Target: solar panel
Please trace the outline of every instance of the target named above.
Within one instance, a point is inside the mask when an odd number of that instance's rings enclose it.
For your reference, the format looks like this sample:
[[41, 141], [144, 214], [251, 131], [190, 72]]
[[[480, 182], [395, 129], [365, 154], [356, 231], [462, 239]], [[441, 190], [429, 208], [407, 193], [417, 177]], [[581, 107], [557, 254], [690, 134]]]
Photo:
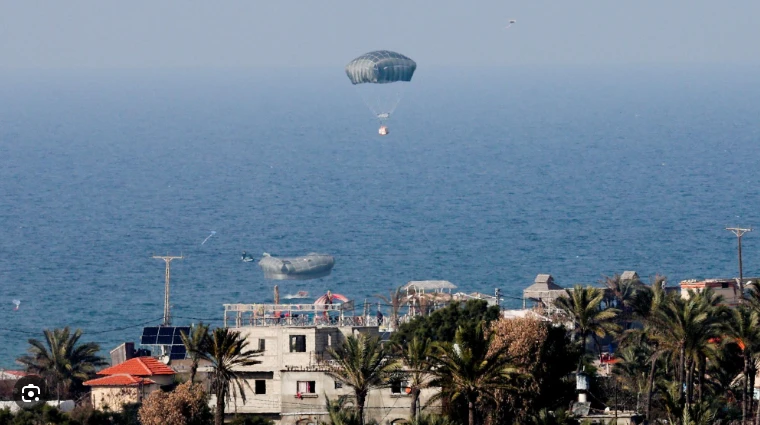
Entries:
[[173, 345], [171, 348], [170, 355], [170, 359], [175, 360], [180, 360], [185, 358], [186, 356], [186, 350], [184, 345]]
[[177, 327], [167, 326], [163, 326], [159, 327], [145, 327], [141, 339], [141, 345], [164, 345], [174, 347], [181, 347], [182, 351], [182, 358], [184, 358], [185, 349], [181, 337], [182, 331], [186, 334], [190, 334], [190, 327], [184, 326]]
[[145, 327], [142, 334], [141, 339], [141, 345], [156, 345], [157, 338], [158, 332], [159, 327]]
[[158, 335], [157, 342], [160, 345], [172, 345], [175, 327], [160, 327]]
[[182, 343], [181, 335], [183, 332], [187, 335], [189, 335], [190, 331], [190, 327], [176, 327], [176, 331], [175, 329], [173, 344], [178, 345], [184, 345], [183, 341]]

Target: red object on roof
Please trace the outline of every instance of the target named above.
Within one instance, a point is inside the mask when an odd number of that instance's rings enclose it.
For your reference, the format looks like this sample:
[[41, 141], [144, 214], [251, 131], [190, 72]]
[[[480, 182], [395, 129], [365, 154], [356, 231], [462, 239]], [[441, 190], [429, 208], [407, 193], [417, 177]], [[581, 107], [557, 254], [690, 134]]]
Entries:
[[83, 384], [89, 386], [132, 386], [154, 384], [155, 382], [149, 379], [137, 377], [126, 374], [114, 374], [106, 377], [98, 378], [84, 382]]
[[19, 377], [23, 377], [28, 375], [28, 373], [24, 371], [6, 370], [4, 372], [9, 375], [17, 376]]
[[120, 364], [102, 370], [97, 373], [99, 375], [121, 375], [123, 374], [135, 376], [171, 375], [175, 374], [174, 370], [152, 357], [138, 357], [126, 361]]

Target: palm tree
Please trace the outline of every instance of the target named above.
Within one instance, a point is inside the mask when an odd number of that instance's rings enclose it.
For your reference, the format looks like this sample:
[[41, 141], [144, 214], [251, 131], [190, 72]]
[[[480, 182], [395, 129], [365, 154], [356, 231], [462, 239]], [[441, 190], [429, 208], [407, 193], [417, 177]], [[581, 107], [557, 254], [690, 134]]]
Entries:
[[400, 289], [403, 287], [398, 287], [395, 291], [391, 291], [388, 297], [378, 294], [374, 296], [379, 298], [391, 306], [390, 329], [395, 330], [398, 328], [398, 319], [399, 313], [403, 303], [407, 298], [406, 294]]
[[209, 337], [209, 325], [201, 323], [191, 328], [190, 336], [181, 331], [181, 338], [192, 361], [191, 366], [190, 383], [194, 382], [198, 367], [201, 358], [198, 353], [203, 345]]
[[361, 334], [347, 337], [341, 347], [336, 350], [328, 347], [327, 351], [337, 364], [331, 367], [327, 373], [336, 380], [353, 388], [358, 412], [361, 423], [364, 423], [364, 408], [367, 395], [371, 389], [378, 388], [386, 385], [387, 378], [398, 369], [393, 362], [388, 361], [388, 354], [381, 342], [379, 337]]
[[330, 400], [325, 392], [326, 405], [326, 409], [330, 420], [329, 424], [324, 422], [321, 424], [326, 425], [362, 425], [357, 409], [349, 404], [348, 396], [344, 395], [335, 400]]
[[612, 373], [620, 382], [623, 389], [636, 393], [636, 412], [639, 412], [641, 394], [644, 392], [648, 384], [649, 367], [651, 355], [651, 349], [645, 344], [627, 346], [619, 350], [616, 354], [618, 361], [614, 365]]
[[247, 350], [248, 343], [238, 332], [225, 328], [216, 328], [198, 347], [194, 347], [192, 354], [202, 360], [208, 361], [212, 370], [211, 385], [216, 397], [215, 425], [223, 425], [225, 408], [226, 403], [239, 395], [244, 402], [246, 401], [244, 386], [248, 385], [242, 378], [239, 368], [261, 363], [254, 358], [262, 354], [257, 350]]
[[579, 422], [575, 419], [566, 411], [561, 409], [555, 412], [550, 411], [546, 409], [541, 409], [538, 413], [529, 417], [527, 424], [530, 425], [577, 425]]
[[[676, 296], [668, 296], [652, 318], [654, 332], [651, 336], [665, 352], [669, 353], [678, 363], [677, 372], [678, 382], [675, 389], [681, 392], [681, 401], [685, 400], [687, 404], [691, 402], [692, 390], [692, 381], [694, 362], [700, 354], [704, 354], [710, 341], [720, 336], [720, 328], [721, 310], [716, 307], [723, 300], [709, 288], [699, 293], [690, 290], [686, 299]], [[685, 383], [687, 387], [686, 395], [682, 392]]]
[[406, 367], [409, 378], [409, 386], [411, 398], [410, 413], [410, 418], [415, 419], [417, 412], [417, 407], [419, 403], [419, 397], [422, 389], [430, 387], [434, 376], [431, 371], [430, 356], [432, 344], [430, 339], [422, 339], [416, 336], [405, 346], [398, 344], [395, 347], [401, 360]]
[[44, 379], [50, 388], [55, 388], [59, 401], [63, 397], [75, 396], [84, 390], [82, 383], [95, 375], [96, 368], [107, 364], [103, 358], [96, 355], [100, 350], [99, 345], [93, 342], [78, 344], [83, 332], [79, 328], [72, 334], [68, 326], [62, 329], [44, 330], [45, 343], [33, 338], [28, 340], [30, 346], [28, 350], [29, 354], [18, 358], [17, 362], [25, 366], [28, 372], [38, 375]]
[[414, 417], [409, 423], [409, 425], [458, 425], [457, 423], [446, 417], [441, 415], [433, 414], [421, 414]]
[[620, 315], [627, 328], [630, 323], [633, 310], [633, 306], [636, 294], [643, 286], [639, 279], [624, 279], [618, 274], [611, 277], [605, 277], [602, 282], [612, 293], [613, 297], [617, 300], [621, 311]]
[[658, 331], [656, 318], [659, 310], [667, 297], [664, 287], [666, 280], [665, 276], [655, 275], [649, 286], [643, 286], [636, 291], [630, 305], [633, 315], [639, 319], [645, 327], [641, 330], [635, 329], [626, 331], [624, 338], [630, 338], [636, 340], [635, 345], [643, 345], [649, 348], [651, 354], [649, 359], [650, 367], [648, 376], [647, 395], [645, 409], [645, 417], [649, 421], [653, 394], [655, 390], [655, 380], [657, 372], [657, 365], [665, 351], [661, 348], [656, 339], [650, 336]]
[[437, 367], [431, 370], [437, 376], [436, 383], [443, 389], [429, 401], [436, 400], [443, 397], [447, 397], [452, 401], [463, 398], [468, 404], [468, 425], [475, 425], [475, 407], [478, 400], [482, 398], [490, 401], [497, 402], [497, 390], [510, 388], [509, 383], [511, 376], [514, 371], [510, 366], [511, 359], [506, 354], [508, 344], [499, 349], [493, 349], [494, 334], [484, 335], [482, 322], [474, 329], [468, 330], [460, 326], [456, 333], [455, 343], [442, 342], [436, 345], [432, 357]]
[[[613, 308], [601, 309], [601, 304], [604, 298], [603, 290], [589, 286], [575, 285], [572, 290], [566, 289], [567, 296], [558, 297], [555, 302], [556, 306], [572, 319], [575, 326], [575, 333], [582, 339], [582, 351], [585, 355], [587, 337], [592, 334], [603, 337], [609, 333], [618, 331], [620, 327], [614, 322], [620, 310]], [[579, 358], [577, 372], [580, 372], [584, 355]]]
[[752, 388], [751, 383], [755, 373], [755, 359], [760, 348], [760, 314], [755, 310], [748, 308], [745, 303], [731, 311], [730, 319], [726, 325], [726, 332], [727, 342], [733, 342], [740, 348], [743, 361], [742, 404], [742, 423], [746, 424], [751, 413]]

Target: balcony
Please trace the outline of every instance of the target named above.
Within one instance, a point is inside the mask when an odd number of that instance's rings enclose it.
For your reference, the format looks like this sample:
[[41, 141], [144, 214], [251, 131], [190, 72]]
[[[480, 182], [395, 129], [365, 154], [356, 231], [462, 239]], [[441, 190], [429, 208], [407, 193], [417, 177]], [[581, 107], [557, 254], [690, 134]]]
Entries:
[[245, 327], [269, 326], [298, 327], [330, 326], [335, 327], [352, 326], [356, 327], [365, 326], [376, 327], [379, 323], [378, 318], [369, 316], [355, 316], [353, 301], [340, 304], [224, 304], [224, 326]]

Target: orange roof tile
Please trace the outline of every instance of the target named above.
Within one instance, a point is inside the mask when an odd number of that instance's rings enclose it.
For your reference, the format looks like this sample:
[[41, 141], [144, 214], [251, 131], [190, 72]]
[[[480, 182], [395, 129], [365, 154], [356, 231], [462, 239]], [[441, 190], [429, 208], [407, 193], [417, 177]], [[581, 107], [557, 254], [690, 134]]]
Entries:
[[105, 369], [98, 372], [98, 375], [110, 375], [125, 374], [135, 376], [170, 375], [174, 375], [175, 374], [174, 370], [152, 357], [138, 357], [126, 361], [120, 364]]
[[126, 374], [114, 374], [106, 377], [94, 379], [84, 382], [84, 385], [91, 386], [135, 386], [139, 384], [154, 384], [155, 382], [149, 379], [137, 377]]

